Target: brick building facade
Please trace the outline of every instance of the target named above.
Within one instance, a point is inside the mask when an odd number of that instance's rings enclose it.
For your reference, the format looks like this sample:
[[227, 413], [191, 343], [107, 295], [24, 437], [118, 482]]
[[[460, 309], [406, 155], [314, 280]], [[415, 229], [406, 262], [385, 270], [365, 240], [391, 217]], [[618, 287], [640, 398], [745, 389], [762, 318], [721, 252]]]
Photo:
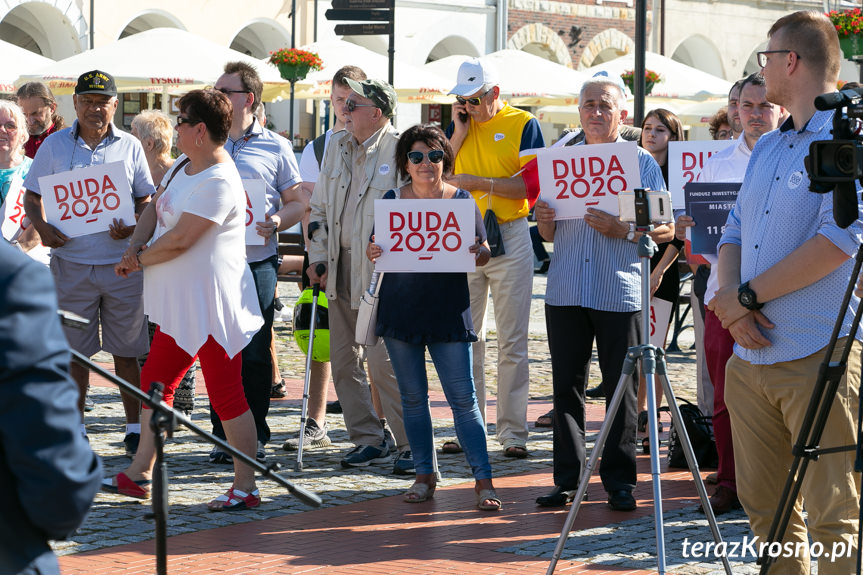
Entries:
[[[507, 47], [525, 50], [577, 69], [586, 67], [631, 51], [634, 44], [635, 24], [635, 11], [630, 2], [610, 0], [509, 0], [508, 6]], [[652, 2], [648, 2], [647, 32], [650, 33], [650, 14]]]

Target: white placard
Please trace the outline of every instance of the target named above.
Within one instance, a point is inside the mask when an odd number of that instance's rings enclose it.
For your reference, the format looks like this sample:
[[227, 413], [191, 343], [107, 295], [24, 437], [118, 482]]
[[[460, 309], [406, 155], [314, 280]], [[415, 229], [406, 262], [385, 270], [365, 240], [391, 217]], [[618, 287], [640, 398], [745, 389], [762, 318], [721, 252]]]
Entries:
[[659, 349], [664, 349], [666, 337], [670, 322], [671, 311], [673, 306], [672, 302], [662, 299], [653, 297], [650, 303], [650, 343]]
[[685, 184], [696, 180], [702, 169], [706, 160], [715, 153], [738, 143], [737, 140], [709, 140], [705, 141], [673, 141], [668, 143], [668, 155], [667, 159], [669, 186], [673, 206], [684, 206], [684, 188]]
[[266, 186], [263, 180], [255, 179], [243, 179], [242, 182], [244, 187], [246, 199], [246, 217], [245, 222], [246, 228], [246, 245], [266, 245], [267, 238], [258, 234], [257, 231], [256, 223], [265, 221], [266, 215]]
[[415, 200], [375, 200], [375, 243], [382, 247], [383, 253], [376, 261], [375, 270], [390, 272], [473, 272], [476, 267], [475, 255], [468, 250], [476, 240], [476, 204], [463, 199]]
[[134, 202], [123, 161], [119, 161], [106, 164], [89, 166], [38, 178], [47, 221], [53, 225], [69, 238], [107, 231], [115, 219], [122, 220], [125, 225], [135, 225]]
[[4, 202], [2, 211], [3, 215], [2, 228], [0, 228], [0, 232], [5, 240], [12, 240], [19, 230], [23, 228], [22, 221], [25, 216], [23, 202], [25, 190], [22, 185], [24, 180], [19, 174], [15, 174], [10, 183], [6, 198]]
[[555, 211], [556, 220], [583, 218], [587, 208], [595, 208], [616, 216], [619, 214], [617, 194], [622, 191], [632, 190], [641, 186], [636, 143], [632, 141], [606, 144], [580, 145], [540, 150], [537, 155], [540, 189], [540, 198], [547, 202]]

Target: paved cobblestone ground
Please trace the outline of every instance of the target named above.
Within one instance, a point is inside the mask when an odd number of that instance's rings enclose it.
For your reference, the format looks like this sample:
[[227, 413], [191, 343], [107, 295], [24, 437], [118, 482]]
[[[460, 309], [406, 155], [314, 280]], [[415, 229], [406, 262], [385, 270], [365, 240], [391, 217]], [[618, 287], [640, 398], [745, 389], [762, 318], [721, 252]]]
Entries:
[[[325, 507], [349, 504], [402, 493], [413, 480], [392, 475], [389, 464], [374, 465], [364, 469], [343, 470], [337, 462], [350, 447], [341, 417], [329, 416], [331, 447], [304, 451], [302, 472], [292, 471], [295, 455], [280, 450], [283, 442], [295, 434], [299, 424], [299, 403], [295, 394], [293, 399], [274, 401], [270, 413], [273, 440], [268, 449], [268, 460], [282, 463], [284, 477], [321, 495]], [[167, 447], [170, 482], [169, 536], [309, 511], [308, 506], [264, 480], [260, 483], [264, 504], [257, 510], [236, 514], [213, 514], [203, 504], [229, 487], [232, 468], [207, 463], [208, 446], [187, 430], [180, 430]], [[572, 534], [563, 558], [595, 564], [648, 570], [654, 566], [653, 518], [649, 516]], [[60, 556], [152, 539], [149, 502], [135, 503], [121, 496], [99, 494], [84, 525], [71, 540], [53, 545]], [[94, 386], [91, 395], [98, 407], [85, 418], [93, 447], [103, 458], [106, 475], [113, 475], [129, 463], [123, 454], [122, 433], [123, 414], [118, 391], [111, 386]], [[682, 538], [703, 541], [711, 540], [705, 520], [693, 507], [666, 512], [666, 541], [669, 564], [678, 573], [707, 574], [716, 572], [718, 563], [700, 563], [680, 557]], [[536, 276], [530, 326], [531, 400], [542, 403], [551, 401], [551, 376], [544, 327], [543, 300], [545, 277]], [[531, 457], [524, 460], [505, 459], [493, 438], [489, 444], [491, 461], [496, 477], [539, 471], [547, 472], [552, 462], [551, 430], [532, 429], [529, 444]], [[695, 370], [691, 328], [681, 335], [682, 352], [668, 354], [669, 375], [677, 396], [695, 400]], [[278, 323], [277, 328], [280, 368], [286, 379], [301, 380], [305, 363], [290, 336], [290, 323]], [[439, 460], [443, 486], [471, 481], [470, 471], [461, 455], [440, 455]], [[500, 547], [497, 551], [549, 558], [557, 538], [537, 540], [514, 547]], [[740, 512], [723, 517], [720, 528], [727, 539], [741, 538], [749, 532], [744, 515]], [[488, 380], [494, 391], [496, 352], [493, 314], [489, 334]], [[192, 419], [206, 430], [210, 429], [205, 397], [199, 397]], [[437, 440], [455, 436], [451, 419], [434, 419]], [[291, 308], [298, 292], [292, 284], [279, 286], [284, 303]], [[735, 564], [735, 573], [754, 572], [749, 564]], [[595, 363], [591, 371], [591, 386], [599, 381], [599, 371]], [[595, 430], [587, 436], [590, 446], [595, 438]]]

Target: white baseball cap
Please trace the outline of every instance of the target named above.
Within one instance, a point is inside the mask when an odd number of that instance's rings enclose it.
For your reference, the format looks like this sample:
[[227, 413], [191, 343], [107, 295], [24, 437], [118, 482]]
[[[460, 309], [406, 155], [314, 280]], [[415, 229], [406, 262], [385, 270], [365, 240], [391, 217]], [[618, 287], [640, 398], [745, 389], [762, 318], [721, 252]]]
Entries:
[[457, 77], [457, 85], [448, 93], [455, 95], [465, 97], [473, 94], [483, 89], [488, 89], [493, 86], [498, 85], [498, 76], [497, 71], [491, 63], [475, 58], [471, 58], [460, 65]]

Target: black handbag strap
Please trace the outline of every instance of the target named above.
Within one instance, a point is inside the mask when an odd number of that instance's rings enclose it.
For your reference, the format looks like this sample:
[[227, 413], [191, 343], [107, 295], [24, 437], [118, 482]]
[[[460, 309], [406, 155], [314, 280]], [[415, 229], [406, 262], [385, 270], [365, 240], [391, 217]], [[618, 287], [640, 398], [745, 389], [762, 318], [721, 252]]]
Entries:
[[187, 157], [181, 161], [173, 170], [170, 177], [166, 183], [164, 188], [166, 191], [171, 182], [179, 171], [184, 168], [186, 164], [190, 163], [190, 159]]

